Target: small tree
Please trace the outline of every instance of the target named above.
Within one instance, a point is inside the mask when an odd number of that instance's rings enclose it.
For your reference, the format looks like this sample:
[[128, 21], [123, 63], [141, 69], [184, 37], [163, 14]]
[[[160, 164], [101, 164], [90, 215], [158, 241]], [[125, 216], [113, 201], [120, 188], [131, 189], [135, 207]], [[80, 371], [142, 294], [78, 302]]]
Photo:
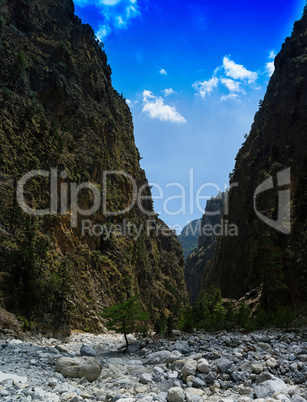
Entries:
[[137, 295], [130, 298], [124, 302], [104, 309], [104, 313], [101, 314], [107, 321], [106, 325], [109, 330], [113, 330], [124, 335], [126, 343], [126, 349], [129, 345], [127, 337], [127, 334], [135, 332], [140, 333], [144, 333], [147, 331], [146, 326], [146, 321], [150, 318], [148, 313], [144, 311], [140, 302], [140, 295]]

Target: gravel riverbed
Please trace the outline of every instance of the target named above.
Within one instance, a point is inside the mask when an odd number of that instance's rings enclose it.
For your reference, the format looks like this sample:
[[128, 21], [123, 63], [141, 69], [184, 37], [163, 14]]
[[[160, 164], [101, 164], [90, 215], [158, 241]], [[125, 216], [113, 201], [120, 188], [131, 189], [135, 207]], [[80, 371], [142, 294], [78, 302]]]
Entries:
[[29, 336], [26, 341], [2, 335], [0, 345], [0, 401], [73, 401], [103, 401], [107, 402], [158, 401], [179, 402], [214, 401], [218, 402], [279, 401], [307, 402], [307, 349], [306, 334], [286, 333], [269, 331], [245, 334], [237, 333], [227, 333], [209, 334], [203, 333], [187, 334], [177, 333], [173, 339], [154, 339], [134, 340], [127, 353], [117, 349], [123, 344], [123, 336], [114, 334], [100, 335], [75, 333], [65, 342], [40, 336]]

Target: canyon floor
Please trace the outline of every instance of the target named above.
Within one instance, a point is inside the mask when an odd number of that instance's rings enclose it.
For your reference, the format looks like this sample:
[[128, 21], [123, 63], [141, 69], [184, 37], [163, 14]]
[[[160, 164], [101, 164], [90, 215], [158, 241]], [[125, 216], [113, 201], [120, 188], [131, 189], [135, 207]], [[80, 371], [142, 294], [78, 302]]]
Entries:
[[[261, 401], [284, 401], [303, 402], [307, 400], [307, 349], [306, 332], [277, 332], [272, 330], [245, 334], [224, 332], [212, 334], [198, 332], [193, 334], [176, 333], [172, 339], [156, 338], [149, 338], [138, 340], [131, 338], [132, 343], [127, 353], [118, 348], [124, 344], [123, 335], [111, 334], [96, 335], [85, 333], [74, 333], [64, 342], [39, 335], [28, 335], [21, 340], [8, 334], [1, 335], [0, 350], [0, 401], [96, 401], [115, 402], [150, 401], [189, 402], [200, 401], [247, 402], [252, 400]], [[71, 378], [71, 374], [81, 378]]]

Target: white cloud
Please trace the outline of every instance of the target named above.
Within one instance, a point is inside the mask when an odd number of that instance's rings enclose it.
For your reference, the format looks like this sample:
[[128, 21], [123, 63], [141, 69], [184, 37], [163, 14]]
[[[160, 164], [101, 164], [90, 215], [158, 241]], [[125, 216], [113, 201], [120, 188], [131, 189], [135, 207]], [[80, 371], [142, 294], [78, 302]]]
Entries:
[[266, 63], [266, 66], [265, 67], [267, 75], [270, 77], [272, 76], [275, 70], [274, 61]]
[[175, 91], [171, 88], [167, 89], [166, 89], [163, 91], [165, 96], [167, 97], [168, 96], [176, 93], [176, 91]]
[[150, 118], [154, 119], [156, 118], [162, 121], [168, 121], [178, 123], [186, 123], [186, 119], [176, 110], [175, 106], [171, 106], [164, 104], [164, 98], [155, 96], [151, 91], [145, 90], [143, 92], [143, 98], [144, 106], [142, 112], [147, 114]]
[[273, 50], [271, 51], [270, 51], [269, 55], [269, 59], [275, 59], [276, 55], [275, 51]]
[[137, 104], [139, 102], [137, 101], [132, 101], [128, 99], [126, 99], [126, 101], [127, 105], [131, 108]]
[[197, 91], [200, 96], [204, 98], [206, 95], [210, 95], [210, 94], [213, 90], [213, 89], [217, 87], [219, 80], [217, 77], [212, 77], [210, 80], [201, 82], [200, 81], [196, 82], [192, 85], [195, 90]]
[[167, 75], [167, 74], [166, 70], [162, 68], [159, 73], [162, 75]]
[[228, 78], [222, 78], [221, 81], [229, 90], [229, 91], [233, 93], [234, 92], [241, 93], [239, 92], [244, 92], [241, 87], [241, 83]]
[[236, 100], [240, 98], [238, 94], [232, 93], [228, 95], [224, 95], [221, 97], [221, 101]]
[[99, 40], [103, 40], [111, 31], [111, 29], [109, 25], [102, 25], [104, 26], [100, 26], [96, 33], [96, 35]]
[[95, 6], [99, 11], [105, 22], [98, 27], [96, 34], [97, 38], [101, 40], [105, 38], [112, 30], [117, 29], [122, 29], [127, 28], [128, 21], [140, 15], [140, 12], [137, 4], [137, 0], [74, 0], [75, 4], [81, 7], [91, 6]]
[[225, 70], [226, 76], [235, 79], [237, 79], [248, 82], [248, 84], [254, 84], [258, 77], [258, 75], [256, 72], [253, 72], [248, 70], [242, 65], [237, 64], [226, 56], [225, 56], [223, 60], [223, 66]]

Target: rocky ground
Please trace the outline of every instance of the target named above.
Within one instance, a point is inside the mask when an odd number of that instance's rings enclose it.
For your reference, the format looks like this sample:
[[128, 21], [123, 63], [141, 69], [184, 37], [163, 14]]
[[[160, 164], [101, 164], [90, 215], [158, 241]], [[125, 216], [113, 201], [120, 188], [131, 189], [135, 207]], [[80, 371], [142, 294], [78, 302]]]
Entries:
[[263, 401], [284, 401], [303, 402], [307, 400], [307, 343], [305, 334], [269, 332], [259, 332], [247, 334], [233, 333], [205, 334], [201, 333], [190, 335], [177, 333], [173, 340], [159, 339], [147, 339], [134, 342], [126, 354], [117, 348], [123, 344], [123, 337], [119, 335], [98, 335], [74, 333], [66, 343], [40, 336], [32, 337], [22, 341], [6, 334], [2, 336], [0, 346], [0, 401], [109, 401], [114, 402], [129, 401], [167, 401], [171, 402], [218, 401], [230, 402], [234, 401], [247, 402], [252, 400]]

